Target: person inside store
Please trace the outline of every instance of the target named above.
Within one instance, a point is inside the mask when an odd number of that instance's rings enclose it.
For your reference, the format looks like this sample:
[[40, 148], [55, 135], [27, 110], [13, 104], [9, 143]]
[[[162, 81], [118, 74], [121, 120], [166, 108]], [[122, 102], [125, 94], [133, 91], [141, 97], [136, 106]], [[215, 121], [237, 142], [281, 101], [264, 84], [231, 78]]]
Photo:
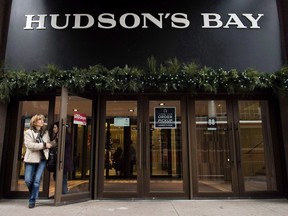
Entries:
[[25, 169], [24, 178], [30, 194], [29, 201], [29, 208], [34, 208], [39, 192], [40, 184], [43, 172], [45, 170], [46, 164], [48, 158], [49, 150], [54, 144], [50, 142], [50, 138], [45, 126], [45, 119], [44, 115], [40, 114], [36, 114], [31, 118], [30, 123], [30, 128], [24, 132], [24, 144], [26, 148], [25, 157], [24, 155]]
[[[68, 173], [74, 170], [74, 164], [72, 158], [72, 144], [71, 137], [68, 131], [66, 131], [65, 148], [65, 153], [64, 164], [63, 173], [62, 190], [62, 194], [67, 194], [68, 192]], [[58, 146], [59, 142], [59, 122], [56, 122], [52, 124], [52, 135], [51, 140], [56, 143], [56, 146]], [[56, 169], [53, 174], [54, 180], [56, 180]]]
[[124, 163], [123, 150], [119, 145], [115, 151], [113, 155], [113, 168], [115, 169], [116, 175], [123, 175], [124, 173]]
[[130, 177], [134, 176], [133, 175], [134, 167], [136, 164], [136, 151], [134, 147], [133, 148], [133, 144], [131, 140], [130, 150], [129, 148], [130, 151], [130, 155], [129, 153], [130, 159]]

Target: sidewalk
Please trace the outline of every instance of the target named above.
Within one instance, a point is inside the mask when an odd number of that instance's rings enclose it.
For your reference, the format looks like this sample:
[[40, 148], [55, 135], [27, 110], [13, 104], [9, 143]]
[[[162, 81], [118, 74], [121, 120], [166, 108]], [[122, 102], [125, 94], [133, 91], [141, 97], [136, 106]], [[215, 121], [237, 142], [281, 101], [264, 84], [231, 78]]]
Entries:
[[133, 200], [128, 201], [114, 200], [93, 200], [79, 203], [60, 206], [53, 206], [53, 200], [39, 200], [34, 209], [29, 209], [27, 200], [21, 200], [0, 200], [0, 216], [57, 216], [61, 215], [74, 216], [123, 216], [194, 216], [244, 216], [288, 216], [288, 200], [284, 199], [266, 199], [222, 200], [139, 200], [135, 201]]

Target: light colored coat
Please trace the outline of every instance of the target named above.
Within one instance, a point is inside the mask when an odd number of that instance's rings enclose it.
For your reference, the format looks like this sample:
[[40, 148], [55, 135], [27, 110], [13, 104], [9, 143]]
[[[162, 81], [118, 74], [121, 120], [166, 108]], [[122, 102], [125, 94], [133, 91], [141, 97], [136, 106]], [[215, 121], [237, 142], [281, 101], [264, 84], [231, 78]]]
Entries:
[[[49, 153], [49, 149], [44, 149], [44, 147], [43, 143], [37, 143], [36, 140], [38, 133], [32, 130], [33, 129], [29, 129], [24, 132], [24, 142], [26, 149], [25, 155], [24, 158], [24, 162], [31, 163], [38, 163], [42, 160], [41, 155], [42, 155], [40, 150], [43, 150], [44, 154], [46, 159], [48, 159]], [[43, 136], [42, 138], [45, 143], [50, 143], [50, 139], [49, 136], [48, 131], [46, 131]]]

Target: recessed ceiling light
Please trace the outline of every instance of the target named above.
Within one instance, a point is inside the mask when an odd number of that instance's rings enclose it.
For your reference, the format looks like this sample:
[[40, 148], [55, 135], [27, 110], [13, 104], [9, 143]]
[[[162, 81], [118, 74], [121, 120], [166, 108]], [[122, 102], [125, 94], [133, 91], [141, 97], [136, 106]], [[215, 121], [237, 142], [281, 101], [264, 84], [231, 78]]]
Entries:
[[160, 106], [164, 106], [166, 104], [162, 102], [163, 103], [159, 103]]
[[134, 112], [134, 110], [132, 109], [127, 110], [130, 112]]
[[75, 112], [77, 112], [79, 110], [75, 108], [75, 109], [72, 110]]

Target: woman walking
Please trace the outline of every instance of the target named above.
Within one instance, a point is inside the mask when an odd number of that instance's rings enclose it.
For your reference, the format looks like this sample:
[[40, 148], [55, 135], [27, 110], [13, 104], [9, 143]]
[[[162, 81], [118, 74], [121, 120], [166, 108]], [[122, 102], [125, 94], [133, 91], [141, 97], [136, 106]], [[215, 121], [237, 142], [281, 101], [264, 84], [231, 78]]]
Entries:
[[36, 200], [38, 197], [40, 184], [43, 172], [46, 166], [46, 160], [48, 159], [49, 149], [53, 146], [50, 142], [48, 131], [45, 129], [44, 124], [45, 117], [41, 114], [36, 114], [31, 118], [30, 123], [30, 128], [24, 132], [24, 143], [26, 148], [26, 152], [24, 157], [25, 167], [25, 182], [28, 188], [30, 194], [29, 203], [29, 208], [34, 208], [35, 206]]
[[[68, 173], [74, 170], [74, 166], [72, 158], [72, 147], [71, 134], [67, 131], [66, 130], [65, 147], [65, 154], [64, 163], [62, 187], [62, 194], [67, 194], [68, 192]], [[52, 126], [52, 132], [53, 130], [52, 139], [53, 145], [58, 145], [59, 135], [59, 122], [55, 122]], [[54, 170], [54, 179], [56, 179], [56, 174]]]

